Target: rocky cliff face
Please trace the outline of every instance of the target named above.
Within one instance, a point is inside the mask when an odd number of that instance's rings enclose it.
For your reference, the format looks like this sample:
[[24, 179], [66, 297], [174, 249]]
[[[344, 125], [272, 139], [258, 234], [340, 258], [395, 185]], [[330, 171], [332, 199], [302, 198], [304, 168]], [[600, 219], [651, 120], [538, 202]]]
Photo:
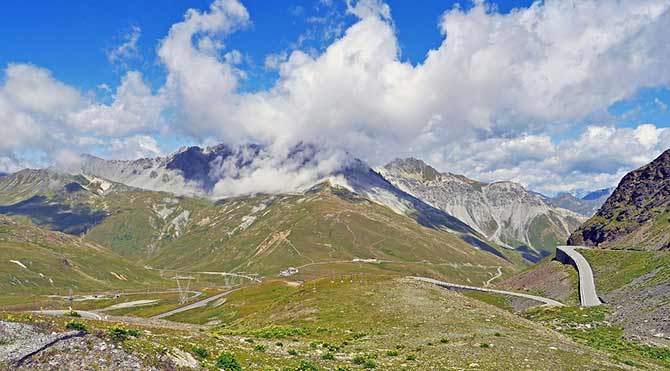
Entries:
[[585, 218], [567, 210], [552, 206], [533, 193], [514, 182], [506, 182], [482, 183], [460, 175], [441, 173], [419, 160], [409, 158], [394, 161], [379, 169], [380, 174], [397, 187], [433, 206], [448, 213], [461, 220], [491, 240], [510, 248], [520, 249], [529, 260], [538, 260], [550, 254], [557, 244], [564, 243], [567, 237]]
[[596, 214], [570, 236], [569, 243], [575, 245], [583, 245], [596, 246], [604, 248], [629, 248], [653, 250], [670, 249], [670, 149], [661, 155], [651, 163], [629, 173], [623, 178], [616, 189]]

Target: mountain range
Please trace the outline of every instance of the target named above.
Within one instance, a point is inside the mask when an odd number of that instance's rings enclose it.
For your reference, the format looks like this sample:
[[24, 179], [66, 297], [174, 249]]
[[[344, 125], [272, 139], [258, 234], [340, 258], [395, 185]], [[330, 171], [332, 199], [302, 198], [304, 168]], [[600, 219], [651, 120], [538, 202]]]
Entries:
[[[535, 262], [551, 254], [584, 219], [581, 215], [555, 206], [514, 182], [482, 183], [460, 175], [440, 173], [420, 160], [412, 159], [397, 160], [374, 170], [359, 160], [351, 160], [337, 171], [326, 174], [300, 192], [293, 194], [253, 195], [216, 200], [211, 191], [221, 177], [235, 177], [262, 155], [262, 147], [255, 145], [232, 147], [220, 145], [212, 147], [187, 147], [165, 157], [125, 161], [104, 159], [84, 154], [75, 168], [67, 171], [53, 169], [21, 171], [2, 178], [0, 184], [0, 214], [28, 216], [37, 224], [53, 230], [86, 236], [121, 253], [144, 258], [146, 263], [169, 262], [181, 255], [176, 245], [184, 245], [180, 238], [204, 238], [221, 242], [233, 239], [236, 244], [258, 245], [277, 233], [296, 233], [276, 228], [249, 237], [252, 224], [261, 218], [259, 207], [267, 215], [278, 206], [296, 205], [306, 199], [316, 199], [348, 209], [364, 200], [369, 210], [389, 209], [398, 221], [407, 216], [421, 227], [446, 233], [466, 245], [509, 261]], [[302, 145], [292, 150], [286, 160], [309, 167], [316, 148]], [[222, 209], [237, 216], [229, 215], [227, 228], [222, 228], [221, 222], [209, 224]], [[197, 259], [191, 259], [193, 265], [208, 266], [213, 260], [204, 254]], [[310, 262], [299, 255], [292, 260], [286, 258], [286, 265]], [[250, 257], [238, 254], [237, 258], [227, 257], [226, 261], [241, 261]], [[366, 254], [352, 252], [344, 255], [348, 258], [361, 257]], [[291, 223], [290, 218], [276, 221], [277, 225]], [[325, 215], [324, 219], [314, 223], [330, 225]], [[332, 245], [332, 241], [321, 241], [316, 244]], [[234, 211], [227, 208], [232, 204], [239, 205]], [[208, 251], [216, 255], [221, 248]], [[226, 265], [227, 270], [238, 266]], [[384, 254], [367, 254], [378, 257]]]
[[[0, 211], [12, 225], [34, 228], [44, 235], [55, 233], [77, 236], [89, 246], [101, 246], [87, 249], [91, 257], [100, 255], [99, 262], [114, 259], [127, 262], [130, 268], [138, 264], [161, 269], [246, 273], [272, 276], [289, 267], [296, 267], [306, 276], [347, 270], [357, 261], [381, 261], [384, 265], [369, 264], [364, 268], [373, 271], [409, 271], [466, 282], [486, 281], [498, 267], [510, 272], [550, 254], [555, 245], [563, 242], [568, 233], [579, 223], [580, 215], [552, 206], [515, 183], [501, 182], [487, 184], [448, 174], [441, 174], [421, 161], [411, 159], [396, 161], [382, 168], [372, 169], [362, 161], [352, 160], [335, 172], [325, 174], [316, 182], [300, 192], [276, 194], [258, 194], [220, 199], [212, 197], [211, 191], [221, 175], [221, 162], [228, 162], [227, 171], [237, 172], [250, 165], [262, 151], [258, 146], [228, 147], [223, 145], [209, 148], [189, 147], [165, 157], [130, 161], [110, 161], [87, 155], [82, 156], [78, 169], [67, 171], [55, 169], [23, 170], [0, 178]], [[32, 274], [29, 267], [38, 259], [34, 250], [28, 249], [3, 263], [18, 285], [28, 287], [46, 273], [37, 268]], [[291, 161], [309, 165], [310, 146], [291, 153]], [[48, 287], [64, 287], [69, 284], [53, 273]], [[90, 259], [76, 263], [79, 271], [95, 269]], [[7, 233], [4, 243], [14, 246], [20, 242]], [[64, 250], [54, 247], [50, 251], [57, 256]], [[121, 284], [112, 277], [109, 287]]]
[[583, 197], [578, 197], [570, 193], [564, 192], [552, 197], [542, 196], [547, 202], [555, 206], [570, 210], [577, 213], [588, 217], [593, 216], [612, 193], [615, 188], [605, 188], [590, 192], [587, 192]]

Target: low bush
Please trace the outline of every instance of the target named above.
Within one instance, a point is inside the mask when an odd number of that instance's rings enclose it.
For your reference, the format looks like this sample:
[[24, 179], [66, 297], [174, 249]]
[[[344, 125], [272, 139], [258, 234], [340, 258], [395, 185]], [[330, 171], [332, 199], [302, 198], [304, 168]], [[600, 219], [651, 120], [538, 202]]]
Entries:
[[128, 329], [124, 327], [116, 325], [113, 325], [108, 328], [106, 332], [107, 337], [111, 340], [115, 342], [122, 342], [130, 338], [137, 338], [140, 334], [138, 330], [132, 329]]
[[196, 357], [197, 358], [201, 360], [205, 360], [205, 359], [209, 358], [209, 352], [204, 348], [198, 346], [194, 346], [192, 350], [193, 353]]
[[216, 367], [224, 371], [242, 371], [242, 368], [240, 364], [237, 360], [232, 354], [228, 353], [223, 353], [216, 359]]
[[72, 321], [67, 322], [65, 326], [67, 330], [74, 331], [80, 331], [86, 333], [88, 333], [88, 328], [82, 323], [74, 320], [70, 320]]
[[65, 311], [64, 316], [70, 317], [74, 317], [78, 318], [82, 316], [77, 312], [73, 310], [70, 310], [66, 312]]

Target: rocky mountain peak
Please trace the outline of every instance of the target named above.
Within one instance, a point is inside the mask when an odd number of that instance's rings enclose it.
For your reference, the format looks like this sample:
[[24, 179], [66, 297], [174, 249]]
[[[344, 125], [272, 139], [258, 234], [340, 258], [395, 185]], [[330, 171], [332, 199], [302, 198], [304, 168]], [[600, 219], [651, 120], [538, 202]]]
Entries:
[[402, 159], [396, 159], [383, 167], [389, 170], [398, 170], [422, 180], [432, 181], [438, 179], [441, 174], [435, 169], [421, 160], [415, 158], [410, 157]]
[[670, 248], [670, 230], [664, 227], [668, 222], [670, 210], [670, 150], [667, 150], [650, 163], [625, 175], [615, 190], [595, 215], [570, 237], [569, 243], [577, 245], [584, 244], [594, 246], [611, 247], [641, 248], [654, 250]]

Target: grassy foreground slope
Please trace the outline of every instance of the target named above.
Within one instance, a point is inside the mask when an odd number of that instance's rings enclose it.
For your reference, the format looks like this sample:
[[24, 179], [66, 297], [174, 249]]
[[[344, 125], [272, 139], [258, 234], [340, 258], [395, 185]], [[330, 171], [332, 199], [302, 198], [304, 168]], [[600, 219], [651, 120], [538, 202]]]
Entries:
[[5, 293], [54, 293], [67, 294], [70, 288], [77, 292], [110, 289], [138, 288], [146, 286], [160, 286], [167, 283], [156, 274], [118, 255], [106, 248], [75, 236], [46, 230], [16, 218], [10, 218], [0, 215], [0, 289]]
[[438, 370], [468, 368], [491, 370], [514, 370], [523, 369], [544, 370], [569, 369], [568, 365], [579, 365], [586, 369], [617, 369], [623, 366], [610, 356], [573, 343], [554, 331], [505, 311], [455, 292], [407, 279], [363, 275], [314, 280], [298, 286], [284, 281], [269, 282], [230, 294], [225, 303], [182, 314], [169, 319], [200, 323], [217, 319], [222, 323], [215, 332], [221, 340], [232, 336], [253, 340], [253, 344], [264, 346], [266, 354], [278, 360], [294, 353], [296, 358], [305, 358], [325, 369], [335, 370], [338, 366], [357, 369], [366, 364], [381, 370]]
[[[202, 369], [217, 369], [217, 360], [225, 359], [227, 364], [239, 364], [241, 370], [285, 371], [324, 370], [438, 370], [461, 369], [496, 370], [617, 370], [632, 369], [622, 357], [581, 345], [546, 327], [463, 295], [414, 280], [362, 275], [346, 280], [351, 276], [329, 279], [319, 279], [299, 285], [282, 281], [268, 282], [241, 290], [229, 296], [226, 301], [190, 313], [192, 321], [200, 322], [216, 310], [223, 323], [212, 331], [180, 331], [155, 328], [124, 340], [120, 345], [143, 361], [145, 367], [153, 365], [168, 369], [172, 360], [190, 358]], [[81, 320], [97, 336], [107, 339], [110, 323]], [[639, 366], [652, 370], [661, 369], [657, 364], [637, 361]], [[47, 319], [55, 327], [63, 327], [65, 320]], [[44, 321], [38, 318], [11, 318], [15, 320], [28, 321]], [[62, 349], [61, 352], [76, 352], [76, 349]]]

